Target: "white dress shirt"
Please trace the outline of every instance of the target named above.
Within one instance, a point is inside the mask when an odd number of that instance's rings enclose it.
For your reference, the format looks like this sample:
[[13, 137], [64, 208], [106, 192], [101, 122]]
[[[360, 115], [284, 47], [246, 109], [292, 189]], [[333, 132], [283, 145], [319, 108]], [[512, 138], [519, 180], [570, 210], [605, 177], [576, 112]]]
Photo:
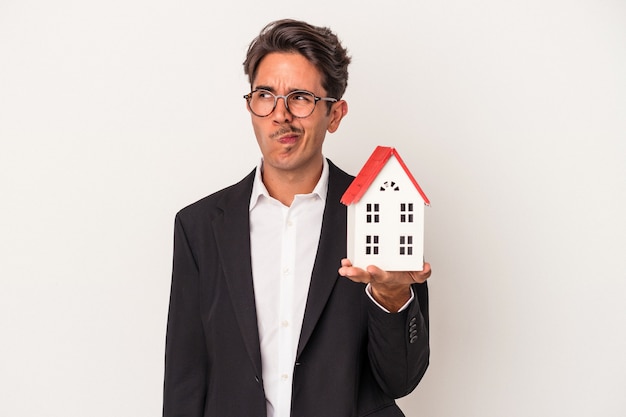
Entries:
[[293, 375], [296, 354], [313, 266], [319, 241], [328, 185], [328, 164], [325, 158], [321, 178], [311, 194], [297, 194], [289, 208], [271, 197], [262, 181], [262, 162], [257, 168], [250, 203], [250, 236], [252, 269], [262, 361], [262, 375], [267, 404], [268, 417], [290, 417]]

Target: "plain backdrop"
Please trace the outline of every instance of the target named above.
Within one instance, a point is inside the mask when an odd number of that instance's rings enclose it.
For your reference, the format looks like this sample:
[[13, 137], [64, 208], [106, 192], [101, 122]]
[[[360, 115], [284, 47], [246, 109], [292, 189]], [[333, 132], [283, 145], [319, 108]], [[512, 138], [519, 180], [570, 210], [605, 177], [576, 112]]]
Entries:
[[109, 0], [0, 0], [0, 416], [127, 417], [157, 416], [161, 413], [164, 343], [171, 269], [173, 218], [178, 209], [245, 176], [260, 159], [242, 95], [250, 91], [241, 66], [249, 42], [268, 21], [291, 16], [335, 29], [353, 56], [347, 95], [350, 111], [339, 130], [326, 138], [325, 155], [354, 175], [377, 144], [396, 147], [432, 202], [426, 213], [426, 258], [431, 264], [431, 367], [416, 391], [399, 402], [408, 416], [451, 417], [626, 416], [626, 142], [626, 5], [622, 0], [332, 1], [295, 2], [291, 1]]

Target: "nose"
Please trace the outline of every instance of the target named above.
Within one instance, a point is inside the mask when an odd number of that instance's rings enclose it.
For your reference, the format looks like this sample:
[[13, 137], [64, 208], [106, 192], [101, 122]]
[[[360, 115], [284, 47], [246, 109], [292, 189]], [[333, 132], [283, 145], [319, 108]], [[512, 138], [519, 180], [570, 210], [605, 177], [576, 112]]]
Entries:
[[277, 99], [276, 106], [272, 114], [275, 121], [279, 123], [282, 123], [291, 121], [293, 117], [289, 111], [287, 107], [287, 98], [283, 96], [278, 96]]

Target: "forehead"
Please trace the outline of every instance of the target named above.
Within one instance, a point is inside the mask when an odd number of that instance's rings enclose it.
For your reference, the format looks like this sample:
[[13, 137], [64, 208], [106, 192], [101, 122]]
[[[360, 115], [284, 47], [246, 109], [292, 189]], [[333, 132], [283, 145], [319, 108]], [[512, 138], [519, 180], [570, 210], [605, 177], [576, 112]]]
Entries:
[[270, 53], [263, 58], [259, 64], [253, 86], [254, 88], [263, 87], [268, 87], [280, 93], [295, 90], [307, 90], [316, 93], [322, 93], [322, 77], [320, 72], [309, 60], [299, 53]]

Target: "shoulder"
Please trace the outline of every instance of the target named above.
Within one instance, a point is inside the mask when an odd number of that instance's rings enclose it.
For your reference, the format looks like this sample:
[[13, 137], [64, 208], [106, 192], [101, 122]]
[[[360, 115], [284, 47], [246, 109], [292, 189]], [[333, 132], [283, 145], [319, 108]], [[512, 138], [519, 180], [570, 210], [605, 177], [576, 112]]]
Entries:
[[215, 192], [181, 209], [176, 216], [182, 221], [191, 221], [193, 222], [212, 219], [226, 208], [233, 205], [248, 207], [255, 171], [253, 169], [247, 176], [237, 183]]
[[355, 177], [347, 173], [340, 168], [335, 165], [331, 160], [327, 159], [329, 167], [329, 197], [331, 198], [330, 202], [335, 200], [338, 202], [345, 191], [353, 181]]
[[352, 182], [355, 177], [353, 175], [349, 174], [340, 168], [336, 165], [329, 159], [327, 160], [329, 167], [329, 180], [334, 182], [347, 183]]

